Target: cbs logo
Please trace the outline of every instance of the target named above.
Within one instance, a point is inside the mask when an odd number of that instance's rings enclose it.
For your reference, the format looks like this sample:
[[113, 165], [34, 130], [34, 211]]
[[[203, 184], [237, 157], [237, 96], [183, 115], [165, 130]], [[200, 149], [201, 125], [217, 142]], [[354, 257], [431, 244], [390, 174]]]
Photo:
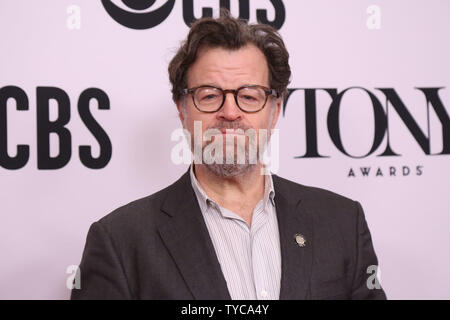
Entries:
[[[37, 146], [37, 166], [39, 170], [53, 170], [62, 168], [69, 162], [72, 156], [72, 133], [67, 126], [72, 118], [71, 103], [69, 96], [63, 89], [55, 87], [36, 87], [36, 103], [31, 106], [27, 93], [22, 88], [15, 86], [0, 87], [0, 168], [12, 170], [23, 168], [29, 162], [31, 146], [26, 144], [19, 144], [13, 147], [16, 154], [12, 156], [8, 154], [8, 132], [7, 113], [8, 106], [8, 99], [15, 105], [15, 111], [29, 111], [35, 108], [36, 126], [36, 131], [31, 130], [25, 126], [18, 126], [27, 134], [36, 134]], [[110, 161], [112, 154], [112, 146], [110, 138], [104, 129], [94, 117], [90, 104], [91, 100], [96, 100], [98, 110], [110, 110], [110, 99], [103, 90], [96, 88], [87, 88], [80, 94], [76, 107], [80, 119], [96, 140], [99, 146], [99, 155], [94, 157], [91, 145], [79, 145], [78, 152], [81, 163], [86, 167], [92, 169], [100, 169], [105, 167]], [[58, 139], [57, 155], [52, 154], [50, 139], [52, 135]], [[56, 113], [50, 114], [51, 102], [56, 102]]]
[[[103, 7], [113, 19], [120, 24], [126, 27], [140, 30], [152, 28], [162, 23], [171, 13], [175, 4], [175, 0], [169, 0], [154, 10], [148, 11], [156, 2], [163, 2], [154, 0], [102, 0]], [[256, 9], [256, 18], [259, 23], [270, 25], [276, 29], [280, 29], [284, 23], [286, 14], [284, 5], [282, 0], [269, 0], [275, 12], [273, 20], [268, 19], [267, 9]], [[194, 17], [194, 0], [183, 0], [182, 4], [183, 16], [183, 20], [188, 27], [199, 18]], [[239, 0], [239, 19], [249, 20], [250, 16], [250, 0]], [[213, 16], [213, 8], [209, 7], [202, 7], [202, 15], [200, 18]], [[219, 7], [230, 10], [230, 0], [219, 0]], [[256, 0], [253, 5], [256, 5]]]

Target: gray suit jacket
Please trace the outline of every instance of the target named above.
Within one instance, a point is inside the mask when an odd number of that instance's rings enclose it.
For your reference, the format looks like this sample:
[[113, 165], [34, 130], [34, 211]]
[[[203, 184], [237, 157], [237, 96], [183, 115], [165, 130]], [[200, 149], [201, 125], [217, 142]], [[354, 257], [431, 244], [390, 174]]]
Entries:
[[[172, 185], [154, 194], [127, 204], [104, 217], [90, 226], [80, 267], [80, 277], [81, 289], [72, 289], [71, 299], [230, 299], [228, 289], [192, 187], [188, 171]], [[282, 266], [280, 299], [386, 299], [383, 289], [369, 289], [366, 282], [373, 283], [367, 270], [369, 266], [378, 264], [362, 208], [359, 203], [325, 190], [301, 185], [273, 175], [275, 198], [280, 238]], [[294, 234], [302, 234], [306, 240], [306, 245], [302, 248], [295, 242]]]

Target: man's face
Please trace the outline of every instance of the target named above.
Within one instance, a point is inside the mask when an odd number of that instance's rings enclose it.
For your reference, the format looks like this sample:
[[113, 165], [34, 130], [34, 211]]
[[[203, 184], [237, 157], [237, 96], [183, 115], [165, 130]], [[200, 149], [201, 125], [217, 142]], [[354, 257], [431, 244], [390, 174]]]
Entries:
[[[204, 85], [209, 85], [226, 89], [235, 89], [247, 85], [260, 85], [270, 88], [269, 81], [269, 72], [265, 56], [255, 45], [249, 45], [237, 50], [230, 50], [222, 48], [208, 48], [200, 49], [196, 60], [188, 70], [187, 79], [188, 88]], [[223, 106], [219, 111], [212, 113], [204, 113], [195, 108], [191, 94], [181, 98], [177, 105], [183, 126], [194, 136], [194, 121], [202, 121], [202, 136], [207, 129], [214, 128], [221, 130], [225, 128], [240, 128], [244, 130], [251, 128], [256, 130], [263, 129], [269, 130], [274, 128], [280, 111], [281, 100], [270, 95], [264, 108], [257, 113], [247, 113], [239, 109], [232, 94], [228, 93]], [[183, 99], [185, 99], [184, 104], [185, 109], [182, 110]]]

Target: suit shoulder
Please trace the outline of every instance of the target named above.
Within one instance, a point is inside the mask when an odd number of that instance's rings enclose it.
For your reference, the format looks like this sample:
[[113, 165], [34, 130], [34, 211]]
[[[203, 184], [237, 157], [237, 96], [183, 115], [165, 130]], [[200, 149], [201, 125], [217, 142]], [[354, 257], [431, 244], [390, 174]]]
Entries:
[[283, 193], [287, 194], [291, 198], [297, 198], [302, 202], [303, 206], [312, 211], [323, 219], [344, 218], [345, 216], [353, 220], [356, 216], [357, 210], [357, 202], [345, 196], [329, 190], [317, 187], [305, 185], [289, 180], [276, 176], [274, 179], [280, 187]]
[[117, 226], [125, 226], [131, 224], [138, 224], [144, 221], [151, 221], [155, 219], [160, 210], [161, 206], [165, 199], [172, 185], [169, 186], [150, 195], [137, 199], [119, 207], [103, 217], [98, 222], [101, 224], [108, 227]]
[[291, 191], [288, 193], [294, 192], [299, 194], [303, 196], [303, 198], [316, 200], [318, 199], [328, 201], [343, 203], [349, 203], [353, 205], [354, 200], [342, 195], [327, 189], [311, 186], [306, 185], [302, 184], [274, 175], [274, 179], [276, 179], [281, 186], [282, 184], [284, 189], [288, 189]]

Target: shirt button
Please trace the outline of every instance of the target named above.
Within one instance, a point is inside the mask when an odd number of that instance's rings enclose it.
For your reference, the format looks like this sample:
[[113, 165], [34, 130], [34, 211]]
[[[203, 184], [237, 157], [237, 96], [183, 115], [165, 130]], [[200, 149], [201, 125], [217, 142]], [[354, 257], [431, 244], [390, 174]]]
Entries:
[[267, 298], [268, 294], [269, 293], [265, 290], [262, 290], [260, 293], [261, 297], [263, 298]]

